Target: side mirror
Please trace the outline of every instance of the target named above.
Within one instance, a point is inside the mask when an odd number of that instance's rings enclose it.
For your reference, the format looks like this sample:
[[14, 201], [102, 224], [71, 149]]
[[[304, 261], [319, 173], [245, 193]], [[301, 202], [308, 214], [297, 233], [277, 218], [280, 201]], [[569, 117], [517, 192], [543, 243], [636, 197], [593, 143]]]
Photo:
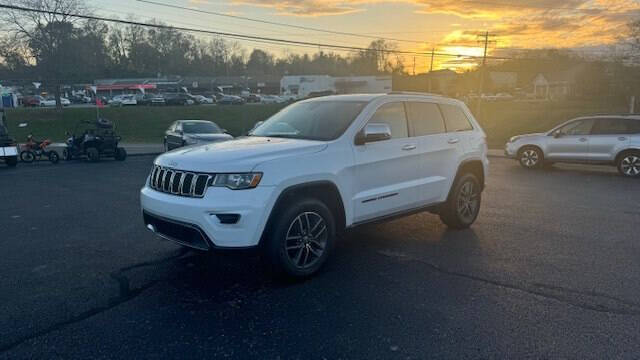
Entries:
[[562, 131], [561, 130], [558, 130], [554, 131], [552, 135], [553, 135], [554, 138], [559, 138], [563, 136], [564, 135]]
[[369, 143], [388, 140], [391, 139], [391, 130], [388, 124], [384, 123], [368, 123], [365, 127], [356, 137], [355, 141], [355, 145], [363, 145]]
[[221, 129], [222, 133], [227, 134], [228, 134], [228, 133], [227, 129]]

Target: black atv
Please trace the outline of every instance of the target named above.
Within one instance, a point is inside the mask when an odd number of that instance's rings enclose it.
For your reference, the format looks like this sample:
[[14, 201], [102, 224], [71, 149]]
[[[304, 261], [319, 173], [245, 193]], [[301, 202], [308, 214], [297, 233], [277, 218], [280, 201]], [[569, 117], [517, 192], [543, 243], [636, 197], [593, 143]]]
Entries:
[[103, 157], [112, 157], [119, 161], [124, 161], [127, 156], [126, 149], [117, 146], [122, 137], [115, 135], [112, 121], [100, 117], [96, 122], [86, 121], [81, 121], [77, 124], [73, 134], [66, 133], [70, 136], [66, 143], [67, 147], [63, 152], [63, 157], [67, 160], [71, 160], [81, 158], [86, 158], [90, 161], [95, 162], [99, 161]]

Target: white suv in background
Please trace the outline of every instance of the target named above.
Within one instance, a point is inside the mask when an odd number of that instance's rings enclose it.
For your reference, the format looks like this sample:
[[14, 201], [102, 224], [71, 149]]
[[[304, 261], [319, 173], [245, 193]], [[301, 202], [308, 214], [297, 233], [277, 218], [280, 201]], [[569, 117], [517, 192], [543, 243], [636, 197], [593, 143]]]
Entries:
[[249, 136], [225, 142], [180, 149], [158, 156], [141, 194], [141, 204], [146, 227], [160, 236], [197, 249], [262, 247], [277, 270], [296, 277], [308, 276], [316, 272], [326, 260], [340, 230], [361, 224], [422, 211], [438, 213], [444, 223], [453, 228], [468, 228], [478, 216], [488, 165], [485, 134], [463, 102], [435, 95], [408, 93], [386, 94], [329, 96], [302, 101], [286, 107], [253, 130]]

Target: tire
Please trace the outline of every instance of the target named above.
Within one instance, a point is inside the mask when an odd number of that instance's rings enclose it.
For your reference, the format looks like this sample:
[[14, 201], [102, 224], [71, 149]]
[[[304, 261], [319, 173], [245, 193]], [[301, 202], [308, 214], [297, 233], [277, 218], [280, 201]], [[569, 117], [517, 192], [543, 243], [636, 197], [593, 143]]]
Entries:
[[441, 221], [450, 228], [457, 229], [465, 229], [470, 227], [476, 220], [481, 206], [481, 185], [477, 177], [469, 172], [458, 177], [454, 183], [451, 190], [446, 203], [441, 206], [439, 213]]
[[18, 157], [16, 156], [13, 156], [5, 158], [5, 161], [8, 167], [16, 167], [18, 161]]
[[619, 156], [616, 164], [619, 172], [626, 177], [636, 178], [640, 178], [640, 151], [629, 151], [624, 153]]
[[276, 274], [298, 279], [309, 277], [317, 272], [326, 261], [332, 249], [335, 239], [336, 233], [334, 216], [326, 205], [317, 199], [309, 198], [303, 198], [289, 204], [279, 213], [275, 222], [270, 228], [267, 234], [265, 251]]
[[539, 168], [543, 165], [544, 161], [544, 156], [540, 148], [533, 146], [527, 146], [518, 151], [518, 160], [521, 166], [527, 169], [535, 169]]
[[35, 155], [32, 151], [27, 150], [20, 152], [20, 160], [23, 162], [27, 163], [31, 163], [35, 160], [36, 156]]
[[120, 147], [116, 149], [115, 156], [114, 155], [115, 160], [120, 161], [124, 161], [127, 157], [127, 153], [125, 149]]
[[91, 147], [86, 150], [86, 153], [89, 161], [94, 162], [96, 162], [100, 160], [100, 155], [98, 149], [94, 148], [95, 147]]
[[59, 162], [59, 156], [57, 152], [56, 151], [52, 151], [48, 154], [48, 158], [51, 163], [56, 164]]

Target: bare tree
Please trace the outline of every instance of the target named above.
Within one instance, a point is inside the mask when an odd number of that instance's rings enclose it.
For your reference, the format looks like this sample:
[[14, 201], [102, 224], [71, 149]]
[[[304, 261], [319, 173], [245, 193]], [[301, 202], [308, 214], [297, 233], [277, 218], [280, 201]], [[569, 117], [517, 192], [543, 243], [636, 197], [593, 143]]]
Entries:
[[54, 86], [57, 107], [61, 109], [60, 93], [62, 81], [68, 65], [65, 61], [69, 54], [68, 40], [72, 37], [72, 32], [75, 24], [81, 21], [79, 18], [70, 16], [67, 14], [87, 14], [89, 11], [83, 0], [14, 0], [13, 4], [23, 7], [41, 10], [45, 12], [32, 12], [8, 9], [0, 13], [0, 20], [4, 24], [3, 29], [9, 33], [12, 42], [23, 44], [28, 44], [29, 51], [25, 54], [27, 63], [35, 64], [42, 80], [49, 82]]

